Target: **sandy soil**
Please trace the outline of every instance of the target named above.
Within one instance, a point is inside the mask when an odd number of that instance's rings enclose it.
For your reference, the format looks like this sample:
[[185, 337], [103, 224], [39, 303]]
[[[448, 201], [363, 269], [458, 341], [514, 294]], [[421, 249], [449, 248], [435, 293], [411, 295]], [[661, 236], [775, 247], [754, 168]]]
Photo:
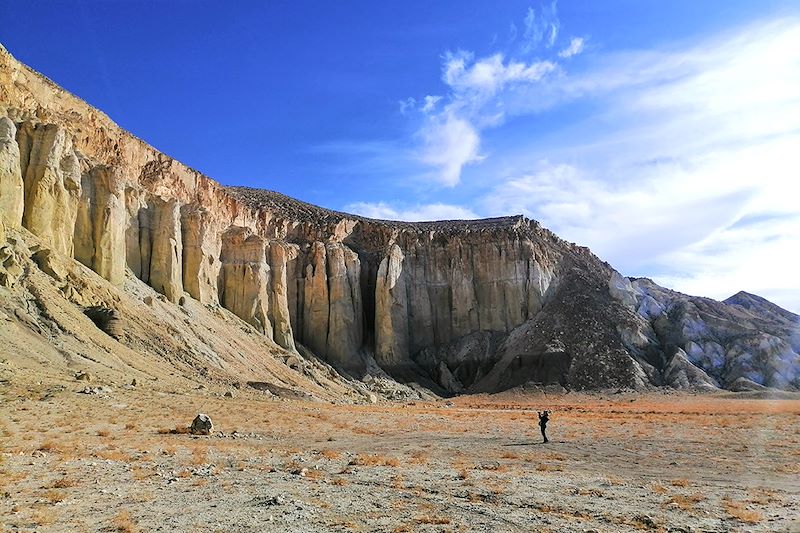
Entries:
[[[185, 393], [122, 388], [100, 395], [76, 394], [85, 384], [20, 388], [8, 383], [1, 390], [0, 531], [207, 531], [218, 532], [295, 531], [492, 531], [800, 531], [800, 400], [777, 401], [682, 395], [526, 395], [470, 396], [442, 402], [359, 406], [270, 399], [255, 391], [236, 391], [233, 398], [222, 397], [223, 390], [206, 389]], [[215, 434], [204, 438], [168, 431], [186, 427], [197, 412], [209, 413], [215, 423]], [[548, 444], [541, 444], [535, 409], [552, 409]]]

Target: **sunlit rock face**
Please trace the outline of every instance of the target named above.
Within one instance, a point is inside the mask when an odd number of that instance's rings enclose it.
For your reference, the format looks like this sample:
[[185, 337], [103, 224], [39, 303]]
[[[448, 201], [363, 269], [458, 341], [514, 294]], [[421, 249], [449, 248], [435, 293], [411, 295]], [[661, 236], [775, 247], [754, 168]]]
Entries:
[[724, 302], [693, 298], [661, 288], [650, 281], [626, 279], [586, 249], [564, 241], [535, 222], [520, 216], [470, 221], [407, 223], [373, 220], [323, 209], [266, 190], [227, 188], [159, 152], [116, 126], [104, 114], [64, 91], [0, 50], [0, 210], [6, 225], [26, 228], [63, 260], [75, 259], [121, 288], [129, 275], [141, 279], [176, 304], [190, 297], [211, 308], [222, 306], [251, 326], [241, 326], [290, 350], [305, 348], [359, 378], [377, 365], [400, 381], [416, 382], [443, 394], [501, 390], [524, 385], [558, 385], [567, 389], [646, 388], [657, 386], [710, 390], [717, 388], [798, 387], [798, 317], [751, 295], [740, 294]]
[[664, 368], [662, 375], [665, 384], [678, 388], [707, 389], [713, 387], [730, 389], [743, 380], [760, 386], [796, 390], [800, 385], [800, 317], [754, 295], [742, 292], [722, 302], [700, 297], [692, 297], [663, 288], [648, 279], [627, 279], [618, 277], [611, 280], [612, 294], [640, 317], [640, 321], [625, 330], [626, 336], [648, 339], [641, 346], [631, 348], [643, 354], [648, 350], [658, 356], [651, 362], [657, 368]]

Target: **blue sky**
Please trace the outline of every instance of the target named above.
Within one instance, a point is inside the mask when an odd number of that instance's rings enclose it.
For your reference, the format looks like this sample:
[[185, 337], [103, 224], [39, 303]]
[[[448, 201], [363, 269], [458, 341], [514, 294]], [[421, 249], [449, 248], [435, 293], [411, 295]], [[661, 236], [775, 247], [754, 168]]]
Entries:
[[122, 126], [164, 152], [222, 182], [273, 189], [324, 206], [384, 218], [426, 219], [474, 217], [525, 213], [567, 239], [589, 247], [626, 275], [647, 276], [683, 292], [721, 298], [744, 289], [800, 312], [800, 185], [800, 7], [789, 1], [651, 1], [360, 2], [30, 1], [0, 3], [0, 40], [16, 57], [107, 113]]

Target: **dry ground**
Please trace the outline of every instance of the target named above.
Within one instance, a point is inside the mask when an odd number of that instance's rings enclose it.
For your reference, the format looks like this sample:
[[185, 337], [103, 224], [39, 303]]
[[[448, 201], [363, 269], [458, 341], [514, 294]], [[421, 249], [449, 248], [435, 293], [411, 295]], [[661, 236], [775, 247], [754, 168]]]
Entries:
[[[19, 388], [10, 383], [1, 388], [0, 421], [0, 531], [281, 531], [494, 531], [800, 531], [800, 401], [743, 400], [708, 396], [649, 395], [473, 396], [446, 402], [358, 406], [268, 399], [255, 392], [237, 391], [235, 398], [223, 398], [219, 389], [183, 393], [120, 388], [103, 397], [75, 393], [84, 386]], [[207, 412], [217, 425], [213, 437], [197, 437], [168, 431], [185, 427], [197, 412]], [[552, 409], [549, 445], [540, 444], [535, 409]]]

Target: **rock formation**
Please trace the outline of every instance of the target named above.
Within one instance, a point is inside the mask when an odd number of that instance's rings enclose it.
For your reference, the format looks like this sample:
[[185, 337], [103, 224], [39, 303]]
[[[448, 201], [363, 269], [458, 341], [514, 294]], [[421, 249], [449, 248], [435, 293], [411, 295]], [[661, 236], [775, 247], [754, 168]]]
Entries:
[[[532, 382], [580, 388], [673, 386], [706, 390], [748, 380], [755, 384], [785, 388], [800, 388], [798, 317], [753, 298], [738, 297], [726, 303], [688, 297], [661, 288], [649, 281], [625, 279], [586, 249], [565, 242], [535, 222], [520, 216], [481, 220], [408, 223], [374, 220], [323, 209], [269, 191], [224, 187], [168, 157], [117, 127], [109, 118], [0, 51], [0, 211], [10, 227], [22, 225], [55, 254], [79, 261], [123, 291], [127, 274], [147, 283], [173, 304], [191, 298], [208, 307], [222, 306], [288, 351], [309, 351], [359, 378], [376, 363], [399, 380], [421, 382], [440, 392], [496, 391]], [[8, 285], [18, 277], [12, 250], [0, 247], [1, 282]]]
[[8, 223], [14, 226], [21, 226], [24, 210], [24, 183], [21, 172], [19, 146], [16, 140], [16, 125], [7, 117], [0, 117], [0, 211], [5, 217]]

